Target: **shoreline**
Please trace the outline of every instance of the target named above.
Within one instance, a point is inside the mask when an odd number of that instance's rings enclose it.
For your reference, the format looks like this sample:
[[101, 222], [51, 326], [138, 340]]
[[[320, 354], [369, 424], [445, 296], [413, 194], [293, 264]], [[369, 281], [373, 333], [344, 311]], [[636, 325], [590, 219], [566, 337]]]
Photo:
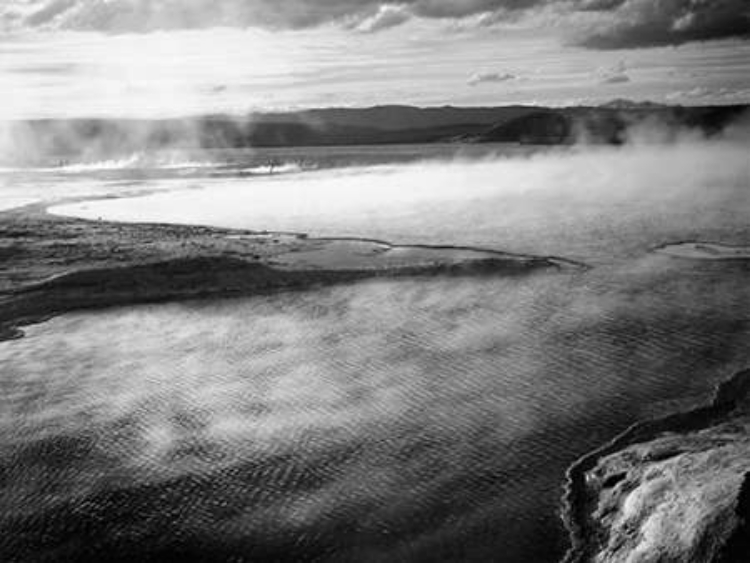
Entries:
[[311, 237], [304, 233], [257, 231], [190, 225], [96, 221], [50, 214], [45, 204], [30, 205], [0, 212], [0, 341], [23, 336], [22, 328], [70, 311], [180, 300], [248, 296], [361, 281], [365, 279], [425, 276], [465, 276], [522, 275], [544, 270], [580, 270], [588, 267], [584, 264], [558, 257], [523, 255], [485, 248], [451, 245], [398, 244], [380, 240], [352, 237]]
[[[456, 245], [399, 244], [365, 237], [310, 237], [306, 233], [258, 231], [157, 223], [125, 223], [89, 220], [51, 214], [45, 205], [37, 203], [0, 213], [0, 286], [0, 342], [24, 337], [23, 328], [69, 312], [121, 306], [203, 299], [241, 297], [296, 291], [379, 278], [434, 276], [502, 276], [527, 275], [542, 271], [585, 271], [589, 265], [559, 257], [524, 255], [486, 248]], [[594, 523], [589, 512], [593, 500], [586, 476], [601, 460], [634, 444], [645, 444], [668, 432], [687, 433], [710, 427], [731, 418], [743, 396], [750, 394], [750, 370], [741, 371], [717, 385], [710, 403], [691, 410], [635, 423], [606, 443], [578, 458], [565, 472], [560, 514], [570, 542], [563, 563], [577, 563], [589, 560], [594, 550]], [[406, 254], [391, 264], [378, 264], [379, 256], [396, 250]], [[653, 252], [686, 244], [721, 246], [717, 243], [679, 242], [653, 248]], [[315, 260], [333, 255], [335, 266]], [[308, 263], [299, 258], [308, 255]]]
[[750, 259], [750, 245], [732, 245], [719, 242], [715, 242], [699, 240], [687, 240], [658, 246], [653, 252], [675, 258], [690, 260], [725, 261], [741, 261]]

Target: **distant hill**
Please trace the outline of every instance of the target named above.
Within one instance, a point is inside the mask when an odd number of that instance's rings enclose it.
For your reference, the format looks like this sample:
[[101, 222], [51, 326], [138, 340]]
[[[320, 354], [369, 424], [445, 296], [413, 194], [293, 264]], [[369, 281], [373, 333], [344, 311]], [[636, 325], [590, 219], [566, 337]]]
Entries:
[[5, 133], [9, 132], [11, 155], [21, 159], [29, 155], [92, 158], [161, 148], [237, 148], [454, 142], [475, 143], [500, 142], [540, 144], [565, 144], [582, 140], [599, 143], [623, 143], [634, 127], [648, 127], [671, 131], [694, 129], [708, 135], [716, 134], [747, 109], [748, 105], [687, 107], [615, 100], [601, 106], [554, 108], [531, 106], [460, 108], [451, 106], [424, 108], [405, 106], [379, 106], [368, 108], [333, 108], [284, 113], [256, 113], [239, 117], [220, 115], [168, 120], [104, 119], [37, 120], [6, 122]]
[[346, 127], [367, 128], [390, 131], [401, 131], [409, 129], [430, 129], [461, 125], [494, 124], [518, 117], [534, 109], [528, 106], [481, 107], [457, 107], [449, 106], [420, 108], [411, 106], [387, 105], [367, 108], [336, 108], [316, 109], [287, 113], [257, 113], [250, 116], [253, 121], [260, 123], [302, 123], [317, 129], [335, 127]]
[[567, 144], [581, 141], [611, 144], [623, 144], [633, 135], [642, 134], [667, 139], [688, 131], [695, 131], [708, 136], [717, 135], [749, 108], [745, 105], [689, 107], [648, 104], [626, 105], [619, 103], [593, 107], [543, 108], [492, 127], [487, 131], [469, 140], [476, 142], [516, 142], [532, 144]]
[[670, 107], [667, 105], [649, 101], [635, 101], [621, 98], [609, 101], [598, 106], [602, 108], [619, 109], [656, 109]]

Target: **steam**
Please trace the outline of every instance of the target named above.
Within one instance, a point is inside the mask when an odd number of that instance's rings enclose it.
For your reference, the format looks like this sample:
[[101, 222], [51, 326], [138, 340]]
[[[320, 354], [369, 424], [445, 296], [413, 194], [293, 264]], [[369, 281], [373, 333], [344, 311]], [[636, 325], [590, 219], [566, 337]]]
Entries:
[[658, 113], [646, 119], [630, 125], [626, 130], [624, 138], [626, 144], [633, 146], [652, 144], [672, 144], [677, 146], [698, 143], [714, 139], [720, 142], [737, 143], [744, 137], [750, 134], [750, 110], [746, 109], [726, 125], [707, 130], [696, 127], [691, 127], [683, 123], [677, 123], [668, 118], [661, 117]]
[[[428, 242], [485, 245], [524, 252], [585, 256], [601, 245], [597, 254], [610, 254], [596, 230], [603, 228], [596, 218], [610, 216], [607, 228], [632, 238], [633, 250], [647, 245], [640, 231], [644, 225], [692, 239], [703, 229], [711, 233], [720, 222], [737, 221], [738, 229], [744, 225], [741, 211], [746, 204], [750, 182], [745, 143], [740, 140], [746, 129], [739, 121], [721, 138], [707, 140], [689, 131], [665, 128], [655, 122], [632, 129], [627, 145], [619, 147], [583, 144], [540, 152], [532, 149], [524, 156], [499, 153], [483, 158], [458, 157], [447, 160], [317, 171], [255, 179], [217, 178], [200, 180], [203, 189], [167, 192], [139, 198], [81, 203], [52, 208], [54, 213], [122, 221], [145, 221], [208, 224], [229, 227], [305, 232], [330, 236], [369, 236], [399, 242]], [[580, 237], [581, 230], [588, 230], [588, 237]]]
[[[334, 118], [330, 123], [312, 111], [284, 114], [267, 114], [229, 115], [164, 119], [90, 119], [82, 118], [21, 120], [0, 122], [0, 166], [37, 166], [49, 163], [87, 165], [97, 162], [133, 159], [134, 167], [142, 160], [147, 164], [151, 153], [157, 151], [175, 153], [201, 149], [248, 148], [255, 146], [290, 146], [308, 143], [313, 139], [313, 144], [346, 143], [347, 135], [344, 129], [336, 130]], [[573, 131], [563, 135], [560, 140], [580, 145], [610, 143], [616, 144], [679, 143], [689, 140], [695, 141], [708, 137], [735, 136], [748, 129], [748, 118], [742, 116], [727, 124], [729, 112], [719, 112], [712, 118], [709, 110], [682, 116], [679, 108], [640, 108], [636, 105], [628, 108], [609, 107], [600, 111], [587, 107], [558, 117]], [[544, 137], [544, 132], [534, 132], [536, 126], [530, 122], [517, 136], [521, 139], [527, 134]], [[545, 134], [555, 136], [555, 123], [543, 123], [538, 126], [550, 130]], [[372, 123], [365, 126], [377, 141], [378, 126]], [[480, 80], [497, 80], [497, 76], [481, 75]]]
[[56, 163], [69, 163], [84, 164], [108, 160], [122, 160], [152, 151], [163, 150], [177, 151], [200, 148], [203, 140], [198, 122], [193, 119], [171, 120], [140, 120], [60, 119], [56, 120], [15, 121], [0, 123], [0, 162], [28, 166]]
[[[166, 221], [374, 236], [400, 242], [472, 244], [539, 254], [561, 254], [600, 266], [584, 274], [548, 273], [513, 278], [380, 280], [375, 282], [210, 304], [176, 304], [64, 316], [30, 328], [25, 339], [0, 344], [4, 365], [0, 403], [0, 458], [8, 460], [0, 493], [18, 515], [50, 518], [49, 530], [93, 530], [98, 545], [149, 550], [154, 530], [169, 530], [175, 538], [206, 538], [203, 549], [276, 548], [288, 558], [295, 548], [308, 557], [334, 550], [343, 560], [434, 555], [436, 545], [472, 551], [468, 559], [548, 560], [556, 542], [554, 521], [563, 469], [578, 455], [594, 447], [664, 401], [678, 401], [706, 393], [720, 369], [746, 361], [748, 285], [744, 271], [709, 272], [649, 251], [662, 242], [701, 238], [746, 244], [749, 174], [745, 126], [740, 122], [712, 140], [655, 125], [633, 131], [624, 146], [580, 145], [518, 154], [382, 165], [253, 178], [201, 179], [201, 190], [175, 190], [145, 197], [81, 203], [54, 208], [59, 213], [133, 221]], [[86, 520], [88, 511], [60, 510], [83, 499], [101, 521]], [[49, 469], [62, 458], [65, 472]], [[174, 188], [186, 182], [156, 182]], [[114, 501], [100, 492], [115, 489]]]
[[[705, 365], [719, 357], [746, 358], [747, 330], [738, 330], [749, 290], [744, 278], [699, 276], [695, 288], [675, 274], [652, 268], [621, 279], [595, 272], [581, 285], [561, 273], [506, 279], [380, 281], [291, 294], [205, 304], [179, 304], [70, 315], [30, 328], [26, 339], [0, 344], [5, 365], [0, 414], [0, 451], [8, 463], [0, 494], [17, 513], [80, 518], [56, 507], [84, 499], [105, 515], [93, 525], [99, 542], [142, 542], [148, 550], [153, 529], [177, 530], [176, 536], [206, 535], [210, 547], [248, 540], [289, 550], [304, 535], [315, 538], [311, 547], [372, 550], [380, 556], [406, 543], [416, 552], [431, 553], [431, 539], [454, 545], [472, 544], [513, 554], [534, 532], [541, 514], [547, 514], [552, 529], [563, 471], [573, 458], [631, 422], [642, 407], [708, 388]], [[468, 536], [465, 528], [497, 529], [502, 524], [513, 533]], [[100, 495], [108, 487], [117, 490], [115, 511]], [[700, 319], [724, 310], [727, 322], [714, 320], [708, 328]], [[64, 456], [66, 471], [51, 471], [51, 461]], [[349, 534], [335, 533], [353, 519], [359, 526]], [[653, 286], [671, 290], [654, 297]], [[122, 517], [135, 509], [141, 518]], [[650, 337], [641, 337], [645, 320]]]

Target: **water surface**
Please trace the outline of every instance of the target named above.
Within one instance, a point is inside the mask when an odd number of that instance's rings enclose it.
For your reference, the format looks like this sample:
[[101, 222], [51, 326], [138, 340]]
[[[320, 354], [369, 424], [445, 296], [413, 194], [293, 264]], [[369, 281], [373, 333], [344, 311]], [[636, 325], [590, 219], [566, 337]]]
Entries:
[[651, 252], [663, 243], [705, 239], [747, 245], [748, 168], [735, 146], [611, 151], [465, 162], [404, 164], [316, 171], [257, 178], [191, 178], [192, 187], [138, 198], [76, 204], [59, 211], [127, 220], [164, 220], [380, 236], [391, 241], [474, 244], [511, 251], [561, 254], [589, 262], [592, 269], [502, 277], [381, 280], [265, 297], [133, 307], [66, 315], [30, 328], [25, 339], [0, 344], [0, 476], [0, 552], [22, 559], [169, 559], [379, 561], [555, 561], [566, 546], [557, 514], [565, 467], [636, 420], [703, 402], [716, 382], [747, 366], [750, 305], [747, 262], [693, 260]]

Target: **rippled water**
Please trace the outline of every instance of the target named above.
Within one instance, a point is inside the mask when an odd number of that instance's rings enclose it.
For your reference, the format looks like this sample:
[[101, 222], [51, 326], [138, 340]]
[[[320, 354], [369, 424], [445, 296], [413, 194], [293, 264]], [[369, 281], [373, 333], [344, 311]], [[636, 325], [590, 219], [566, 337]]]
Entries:
[[[681, 188], [664, 183], [662, 192], [628, 185], [634, 179], [611, 176], [600, 181], [623, 195], [609, 197], [590, 181], [582, 192], [574, 187], [592, 171], [580, 172], [581, 161], [552, 161], [547, 173], [560, 180], [561, 195], [551, 207], [541, 162], [521, 173], [504, 168], [508, 178], [543, 176], [523, 193], [466, 184], [464, 198], [436, 188], [443, 201], [417, 222], [424, 199], [401, 199], [402, 213], [375, 227], [354, 213], [362, 228], [443, 241], [444, 232], [426, 227], [442, 222], [458, 244], [474, 241], [515, 251], [501, 242], [570, 252], [594, 265], [591, 270], [504, 278], [382, 280], [275, 296], [151, 306], [66, 315], [30, 328], [25, 339], [1, 343], [0, 413], [0, 554], [20, 560], [219, 560], [434, 561], [553, 561], [562, 554], [566, 541], [557, 516], [564, 470], [574, 459], [638, 419], [704, 401], [713, 384], [750, 363], [750, 287], [746, 262], [691, 261], [649, 252], [654, 245], [700, 233], [740, 243], [746, 236], [747, 171], [730, 159], [724, 169], [709, 170]], [[415, 176], [412, 169], [391, 171], [381, 180], [398, 185]], [[502, 169], [465, 170], [465, 179], [497, 178]], [[425, 169], [423, 178], [457, 177], [455, 171]], [[661, 170], [642, 182], [679, 178]], [[626, 169], [634, 163], [612, 157], [611, 164]], [[368, 209], [367, 199], [348, 210]], [[247, 208], [246, 222], [257, 217]]]

